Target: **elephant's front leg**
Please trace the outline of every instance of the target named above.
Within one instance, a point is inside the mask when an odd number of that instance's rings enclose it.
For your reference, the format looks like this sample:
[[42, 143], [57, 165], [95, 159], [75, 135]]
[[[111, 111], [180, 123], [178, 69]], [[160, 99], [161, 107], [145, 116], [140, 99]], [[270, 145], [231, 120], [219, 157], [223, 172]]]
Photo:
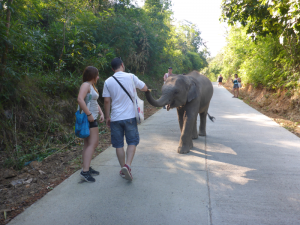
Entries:
[[181, 134], [178, 150], [178, 153], [183, 154], [184, 154], [188, 153], [193, 146], [193, 144], [192, 140], [195, 123], [196, 117], [197, 119], [197, 114], [195, 113], [187, 112], [187, 110], [184, 114], [183, 119], [184, 120], [182, 129]]
[[196, 114], [195, 123], [194, 121], [194, 126], [193, 130], [192, 139], [198, 139], [197, 126], [197, 116]]
[[185, 112], [183, 107], [179, 107], [177, 108], [178, 120], [180, 128], [181, 133], [182, 132], [184, 121], [183, 117], [184, 119], [184, 114]]

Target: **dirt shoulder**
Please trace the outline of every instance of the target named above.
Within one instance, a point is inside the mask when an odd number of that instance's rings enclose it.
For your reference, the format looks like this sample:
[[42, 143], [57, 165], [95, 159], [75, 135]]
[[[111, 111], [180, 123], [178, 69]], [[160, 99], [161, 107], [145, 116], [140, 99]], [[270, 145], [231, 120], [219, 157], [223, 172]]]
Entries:
[[[7, 224], [12, 219], [19, 214], [36, 201], [45, 195], [75, 172], [81, 168], [82, 151], [83, 139], [76, 138], [72, 143], [73, 144], [67, 143], [55, 147], [61, 149], [40, 162], [34, 161], [29, 164], [19, 171], [17, 171], [11, 168], [0, 168], [0, 224]], [[99, 144], [95, 151], [93, 158], [100, 154], [111, 145], [110, 138], [110, 130], [103, 123], [99, 130]], [[144, 107], [145, 120], [159, 110], [158, 108], [151, 106], [146, 100]]]
[[[285, 128], [299, 137], [300, 137], [300, 98], [299, 93], [291, 93], [290, 91], [284, 90], [273, 91], [260, 87], [255, 88], [251, 85], [241, 87], [239, 93], [239, 98], [243, 100], [243, 101], [263, 114], [271, 118], [281, 126]], [[232, 92], [232, 83], [229, 81], [223, 85], [228, 91]]]

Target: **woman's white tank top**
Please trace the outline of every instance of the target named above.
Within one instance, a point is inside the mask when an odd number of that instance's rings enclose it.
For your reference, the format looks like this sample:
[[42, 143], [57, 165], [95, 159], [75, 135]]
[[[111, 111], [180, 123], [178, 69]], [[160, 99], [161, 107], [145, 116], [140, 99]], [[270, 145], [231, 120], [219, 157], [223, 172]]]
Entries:
[[90, 87], [90, 93], [87, 93], [87, 95], [84, 100], [89, 110], [92, 114], [95, 121], [98, 118], [99, 114], [98, 103], [97, 101], [99, 97], [99, 95], [95, 90], [91, 84]]

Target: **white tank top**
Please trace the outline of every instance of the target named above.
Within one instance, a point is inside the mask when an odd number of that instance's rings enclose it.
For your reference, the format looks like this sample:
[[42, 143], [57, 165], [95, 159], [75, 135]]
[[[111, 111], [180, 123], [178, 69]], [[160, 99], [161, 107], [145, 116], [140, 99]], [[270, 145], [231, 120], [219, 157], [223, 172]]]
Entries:
[[87, 93], [87, 95], [84, 100], [89, 110], [92, 114], [95, 121], [98, 118], [99, 114], [98, 103], [97, 101], [99, 97], [99, 95], [95, 90], [91, 84], [90, 87], [90, 93]]

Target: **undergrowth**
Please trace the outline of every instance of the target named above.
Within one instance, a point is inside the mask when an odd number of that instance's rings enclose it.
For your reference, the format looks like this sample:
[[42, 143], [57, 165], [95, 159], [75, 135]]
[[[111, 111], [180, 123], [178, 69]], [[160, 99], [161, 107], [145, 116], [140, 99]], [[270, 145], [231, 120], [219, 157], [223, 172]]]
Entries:
[[[16, 169], [21, 169], [32, 160], [41, 161], [48, 156], [71, 146], [77, 144], [78, 140], [74, 134], [75, 114], [77, 103], [77, 94], [82, 81], [81, 75], [71, 75], [63, 77], [61, 75], [53, 73], [46, 76], [33, 75], [24, 77], [22, 82], [18, 83], [15, 89], [14, 96], [10, 101], [0, 105], [0, 165], [7, 167], [12, 167]], [[145, 82], [149, 88], [157, 90], [157, 96], [160, 92], [162, 80], [144, 75], [139, 75], [139, 78]], [[101, 95], [103, 86], [105, 79], [110, 75], [101, 75], [97, 85], [100, 94], [99, 101], [98, 101], [103, 111], [103, 104]], [[106, 130], [101, 127], [106, 125], [101, 123], [99, 132]], [[139, 91], [139, 96], [145, 100], [144, 94]]]

